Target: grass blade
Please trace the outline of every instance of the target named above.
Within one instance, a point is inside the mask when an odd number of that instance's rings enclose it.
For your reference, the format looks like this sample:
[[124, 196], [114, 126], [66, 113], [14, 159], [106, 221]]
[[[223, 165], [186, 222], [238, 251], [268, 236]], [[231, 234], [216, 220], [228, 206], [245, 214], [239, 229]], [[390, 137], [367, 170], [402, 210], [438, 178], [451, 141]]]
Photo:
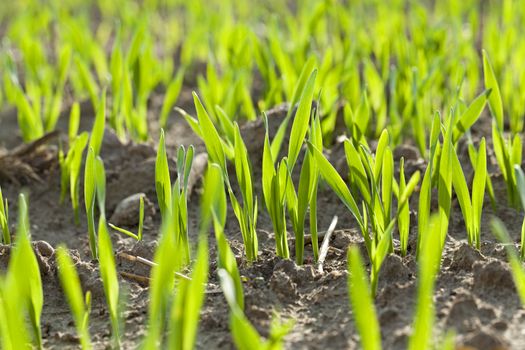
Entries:
[[366, 275], [358, 247], [352, 246], [348, 251], [348, 269], [350, 273], [348, 279], [349, 296], [355, 321], [360, 337], [361, 345], [364, 350], [377, 350], [381, 349], [381, 339], [380, 328], [375, 309], [370, 287]]

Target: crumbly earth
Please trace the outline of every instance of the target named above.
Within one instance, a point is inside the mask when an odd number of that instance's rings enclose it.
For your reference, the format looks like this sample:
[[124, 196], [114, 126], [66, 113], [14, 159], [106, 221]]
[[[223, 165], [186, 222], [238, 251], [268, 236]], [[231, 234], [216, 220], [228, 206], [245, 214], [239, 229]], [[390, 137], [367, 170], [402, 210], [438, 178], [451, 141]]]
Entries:
[[[264, 133], [262, 123], [252, 122], [242, 127], [254, 164], [256, 185], [261, 209], [258, 222], [260, 256], [256, 263], [248, 265], [242, 256], [242, 239], [231, 210], [226, 231], [244, 277], [247, 316], [261, 334], [267, 335], [272, 316], [276, 311], [283, 320], [294, 320], [294, 327], [285, 339], [286, 349], [359, 349], [359, 342], [348, 300], [346, 252], [349, 245], [358, 245], [365, 255], [363, 241], [350, 214], [326, 186], [321, 187], [319, 195], [319, 230], [326, 230], [334, 216], [338, 216], [338, 225], [332, 237], [322, 274], [311, 262], [311, 245], [306, 246], [308, 263], [303, 266], [276, 257], [271, 223], [263, 208], [260, 192], [260, 147]], [[525, 310], [520, 304], [506, 259], [504, 247], [496, 243], [488, 228], [491, 215], [496, 215], [504, 220], [513, 236], [518, 241], [523, 214], [507, 207], [505, 196], [505, 186], [500, 176], [495, 175], [492, 182], [499, 201], [494, 210], [486, 197], [482, 228], [482, 248], [479, 252], [467, 245], [465, 228], [457, 201], [453, 201], [452, 220], [434, 296], [436, 315], [436, 340], [448, 330], [455, 330], [458, 349], [525, 349]], [[4, 195], [9, 200], [11, 227], [16, 227], [17, 194], [25, 190], [29, 197], [31, 232], [35, 245], [43, 278], [45, 302], [42, 318], [44, 345], [50, 349], [80, 348], [74, 325], [57, 277], [54, 250], [60, 243], [72, 250], [84, 289], [91, 290], [93, 297], [90, 330], [96, 349], [106, 349], [109, 345], [110, 333], [109, 318], [96, 263], [90, 260], [85, 216], [81, 214], [80, 225], [75, 226], [70, 201], [60, 204], [60, 176], [57, 161], [51, 161], [37, 171], [39, 179], [25, 178], [17, 184], [5, 178], [0, 180]], [[149, 203], [145, 223], [144, 242], [138, 242], [114, 232], [112, 237], [122, 284], [126, 297], [124, 349], [136, 348], [146, 331], [148, 296], [147, 279], [149, 267], [129, 259], [129, 255], [152, 259], [160, 226], [160, 215], [156, 203], [154, 169], [156, 151], [153, 140], [148, 144], [122, 143], [107, 129], [101, 153], [107, 170], [107, 216], [111, 217], [122, 200], [134, 194], [144, 193]], [[402, 258], [398, 255], [389, 255], [382, 268], [375, 303], [381, 326], [384, 349], [405, 349], [410, 334], [414, 311], [418, 271], [414, 256], [417, 198], [410, 203], [413, 211], [409, 256]], [[211, 263], [208, 292], [201, 314], [197, 347], [230, 349], [234, 346], [229, 332], [227, 305], [218, 288], [215, 259], [214, 237], [210, 235]], [[169, 155], [173, 156], [178, 145], [194, 144], [199, 158], [191, 177], [192, 189], [189, 201], [190, 238], [195, 242], [199, 218], [200, 178], [206, 162], [202, 143], [179, 116], [173, 115], [166, 133]], [[6, 110], [0, 116], [0, 146], [10, 150], [21, 143], [14, 110]], [[405, 156], [409, 173], [424, 167], [424, 163], [411, 145], [405, 145], [396, 149], [396, 157]], [[328, 154], [331, 161], [345, 174], [343, 148], [336, 144]], [[93, 114], [87, 104], [83, 108], [81, 129], [90, 130]], [[488, 133], [490, 126], [487, 115], [473, 129], [474, 137]], [[6, 270], [10, 248], [3, 245], [0, 249], [0, 268]], [[271, 114], [269, 123], [277, 125], [286, 111], [281, 108]], [[184, 91], [179, 104], [191, 111], [191, 95]], [[43, 153], [56, 155], [56, 142], [51, 142]], [[128, 228], [135, 232], [135, 224], [128, 214]], [[498, 174], [493, 157], [490, 163], [490, 172]], [[61, 118], [60, 129], [67, 130], [67, 118]], [[294, 243], [290, 236], [290, 247], [293, 255]], [[126, 210], [136, 210], [136, 206], [128, 206]]]

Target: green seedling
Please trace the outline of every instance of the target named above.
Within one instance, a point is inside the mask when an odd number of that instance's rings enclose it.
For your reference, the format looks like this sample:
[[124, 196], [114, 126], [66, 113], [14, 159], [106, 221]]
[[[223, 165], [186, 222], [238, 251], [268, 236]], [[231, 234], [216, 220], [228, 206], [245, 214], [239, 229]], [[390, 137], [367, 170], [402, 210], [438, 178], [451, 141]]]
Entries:
[[89, 148], [93, 149], [95, 156], [99, 156], [104, 136], [105, 123], [106, 115], [106, 91], [104, 90], [98, 102], [96, 115], [91, 134], [89, 142]]
[[262, 174], [262, 186], [264, 198], [267, 210], [271, 219], [276, 241], [276, 254], [280, 257], [287, 259], [289, 258], [289, 251], [287, 238], [286, 221], [286, 189], [290, 178], [288, 170], [287, 159], [285, 158], [280, 161], [276, 169], [275, 167], [267, 130], [265, 136], [265, 141], [263, 151]]
[[350, 273], [348, 279], [349, 298], [354, 315], [355, 322], [360, 336], [361, 345], [364, 350], [377, 350], [381, 349], [381, 337], [380, 328], [374, 305], [374, 301], [371, 292], [358, 247], [353, 246], [348, 251], [348, 269]]
[[1, 187], [0, 188], [0, 227], [2, 231], [2, 242], [5, 244], [9, 244], [11, 243], [11, 239], [9, 227], [8, 206], [8, 204], [7, 197], [4, 202], [4, 200]]
[[58, 75], [55, 87], [55, 91], [53, 95], [47, 98], [48, 103], [44, 117], [44, 126], [45, 132], [50, 132], [54, 130], [59, 118], [63, 99], [63, 92], [67, 79], [69, 71], [72, 52], [71, 47], [66, 45], [62, 49], [59, 55], [58, 64]]
[[65, 198], [67, 187], [69, 187], [71, 201], [74, 213], [75, 223], [79, 225], [79, 188], [80, 170], [82, 162], [83, 154], [88, 142], [89, 135], [86, 131], [77, 136], [70, 145], [70, 148], [66, 157], [60, 157], [61, 175], [61, 203]]
[[78, 73], [78, 77], [81, 85], [83, 89], [87, 91], [92, 102], [93, 108], [97, 108], [99, 100], [97, 96], [98, 94], [99, 88], [97, 83], [88, 66], [84, 60], [79, 56], [74, 56], [74, 62]]
[[[454, 123], [455, 112], [452, 109], [450, 115], [447, 120], [447, 124], [442, 128], [439, 116], [440, 115], [436, 114], [433, 121], [430, 138], [430, 161], [424, 174], [420, 191], [418, 218], [418, 233], [417, 256], [420, 257], [419, 251], [422, 250], [422, 241], [426, 231], [425, 227], [429, 225], [430, 215], [431, 192], [435, 181], [438, 192], [438, 213], [440, 220], [441, 250], [443, 249], [445, 242], [448, 229], [452, 196], [453, 173], [454, 155], [455, 151], [452, 141], [452, 127]], [[440, 129], [444, 129], [443, 130], [443, 145], [439, 141]]]
[[[312, 56], [304, 65], [294, 88], [290, 101], [290, 105], [285, 118], [279, 127], [271, 143], [271, 152], [276, 157], [279, 155], [281, 148], [289, 122], [293, 115], [295, 105], [299, 102], [303, 94], [313, 96], [313, 91], [316, 73], [314, 73], [315, 67], [315, 61]], [[291, 141], [289, 147], [289, 148], [293, 149], [295, 153], [298, 146], [296, 140], [293, 147]], [[305, 100], [303, 110], [306, 109], [306, 100], [310, 100], [310, 104], [307, 109], [310, 111], [312, 98], [308, 99], [305, 96]], [[296, 130], [301, 131], [302, 126], [297, 123]], [[311, 91], [307, 93], [305, 91], [308, 84]]]
[[181, 90], [184, 77], [184, 70], [180, 69], [176, 75], [167, 87], [166, 92], [163, 103], [159, 118], [161, 128], [165, 128], [168, 120], [169, 114], [171, 110], [175, 104], [177, 100]]
[[496, 125], [499, 130], [503, 130], [504, 124], [504, 114], [502, 100], [499, 85], [489, 58], [487, 52], [483, 49], [483, 63], [484, 81], [486, 89], [490, 89], [492, 91], [488, 99], [490, 110], [495, 120]]
[[[392, 233], [399, 216], [403, 225], [406, 225], [406, 214], [405, 207], [419, 180], [419, 172], [415, 173], [406, 185], [404, 176], [404, 172], [400, 187], [393, 178], [393, 155], [388, 144], [389, 134], [384, 131], [378, 143], [375, 157], [361, 144], [357, 150], [349, 139], [344, 141], [345, 152], [350, 171], [349, 178], [350, 186], [347, 186], [335, 169], [317, 148], [309, 142], [309, 150], [315, 157], [321, 175], [332, 189], [351, 212], [356, 220], [361, 230], [372, 265], [371, 275], [372, 293], [376, 291], [378, 274], [382, 263], [387, 254], [393, 250], [392, 239]], [[396, 215], [392, 215], [392, 196], [397, 192], [400, 211]], [[402, 241], [406, 241], [406, 228], [402, 225], [401, 229]], [[358, 194], [362, 199], [361, 211], [355, 199]], [[406, 243], [401, 252], [406, 254]]]
[[189, 264], [190, 260], [190, 250], [189, 243], [187, 203], [188, 197], [188, 182], [192, 164], [194, 157], [194, 149], [191, 145], [186, 152], [184, 146], [179, 146], [177, 154], [177, 169], [178, 177], [173, 186], [172, 193], [172, 206], [171, 206], [176, 243], [182, 251], [182, 260], [183, 264]]
[[17, 114], [18, 124], [24, 141], [27, 142], [37, 139], [44, 134], [44, 126], [41, 117], [40, 105], [41, 93], [40, 89], [35, 84], [28, 86], [29, 90], [26, 94], [17, 81], [13, 81], [6, 73], [4, 80], [4, 88], [8, 97], [12, 104], [16, 106], [17, 110]]
[[520, 165], [522, 158], [522, 142], [521, 137], [518, 133], [514, 133], [506, 138], [504, 134], [504, 113], [502, 100], [498, 82], [495, 75], [487, 53], [483, 50], [483, 66], [485, 83], [485, 87], [492, 90], [488, 100], [491, 113], [493, 117], [492, 135], [494, 151], [499, 167], [507, 186], [507, 193], [509, 204], [515, 208], [519, 208], [519, 202], [517, 186], [514, 168], [515, 165]]
[[238, 125], [235, 124], [234, 144], [236, 177], [241, 191], [242, 201], [242, 206], [235, 195], [229, 181], [226, 181], [229, 195], [232, 206], [240, 226], [246, 253], [247, 261], [252, 262], [257, 259], [258, 251], [258, 243], [256, 231], [256, 227], [258, 210], [257, 199], [254, 194], [252, 179], [251, 163], [248, 156], [248, 152], [242, 139]]
[[[22, 193], [19, 197], [19, 217], [17, 230], [16, 243], [13, 247], [6, 275], [0, 281], [0, 318], [1, 322], [0, 327], [0, 343], [4, 349], [24, 349], [28, 347], [42, 349], [42, 343], [40, 325], [40, 320], [43, 304], [43, 294], [39, 266], [30, 242], [28, 212], [25, 197]], [[30, 332], [27, 328], [27, 318], [29, 318], [32, 328]], [[31, 345], [31, 336], [33, 341]]]
[[93, 259], [97, 259], [98, 255], [97, 250], [97, 237], [95, 225], [95, 208], [98, 203], [98, 206], [100, 217], [105, 217], [105, 201], [106, 179], [103, 161], [100, 157], [96, 157], [93, 148], [89, 148], [88, 155], [87, 153], [84, 175], [84, 194], [86, 214], [88, 225], [88, 233], [90, 248]]
[[404, 166], [404, 158], [401, 158], [400, 165], [400, 172], [398, 190], [396, 193], [398, 201], [397, 214], [397, 222], [400, 240], [400, 248], [402, 256], [407, 256], [408, 241], [410, 230], [410, 212], [409, 203], [411, 195], [414, 191], [420, 180], [420, 173], [418, 172], [414, 173], [407, 184], [406, 182]]
[[133, 238], [138, 241], [142, 240], [143, 229], [144, 213], [144, 196], [140, 196], [139, 203], [139, 216], [138, 231], [136, 235], [132, 232], [109, 223], [108, 224], [111, 228], [121, 233]]
[[452, 167], [453, 175], [452, 179], [453, 185], [455, 191], [460, 205], [467, 230], [468, 239], [469, 243], [479, 249], [481, 244], [480, 240], [481, 220], [487, 173], [485, 139], [482, 138], [477, 157], [474, 177], [472, 185], [472, 194], [470, 196], [465, 177], [455, 150], [452, 153]]
[[422, 238], [425, 234], [430, 219], [431, 209], [432, 179], [436, 172], [436, 164], [439, 159], [440, 146], [439, 139], [441, 123], [439, 114], [436, 113], [433, 120], [429, 142], [429, 158], [430, 160], [424, 173], [420, 189], [418, 212], [418, 233], [417, 250], [416, 248], [417, 255], [419, 258], [419, 253], [422, 248]]
[[454, 120], [455, 112], [453, 109], [449, 118], [448, 119], [448, 123], [445, 127], [445, 131], [443, 137], [443, 145], [440, 151], [439, 166], [437, 170], [438, 178], [438, 182], [437, 186], [438, 190], [438, 212], [440, 220], [441, 245], [441, 249], [443, 249], [445, 242], [448, 229], [450, 214], [452, 195], [453, 171], [453, 155], [455, 151], [452, 142], [452, 125], [454, 125]]
[[205, 291], [208, 278], [208, 247], [206, 235], [201, 234], [198, 248], [197, 259], [193, 267], [193, 271], [191, 275], [191, 279], [181, 279], [178, 284], [175, 299], [172, 304], [169, 324], [168, 349], [190, 350], [194, 348], [196, 339], [200, 315], [200, 310], [203, 304], [205, 295]]
[[182, 249], [183, 263], [188, 264], [190, 260], [188, 233], [188, 215], [187, 210], [188, 182], [194, 155], [194, 150], [193, 145], [189, 147], [187, 152], [183, 146], [178, 147], [177, 158], [177, 167], [178, 177], [172, 188], [171, 183], [164, 138], [164, 133], [162, 129], [157, 154], [155, 172], [157, 197], [163, 222], [170, 218], [177, 245]]
[[110, 59], [109, 66], [111, 77], [111, 83], [112, 105], [111, 114], [109, 118], [109, 123], [119, 137], [120, 138], [125, 137], [124, 122], [124, 117], [122, 112], [123, 106], [123, 86], [122, 82], [124, 77], [124, 56], [122, 48], [122, 37], [120, 28], [117, 32]]
[[80, 106], [78, 102], [74, 102], [71, 108], [69, 119], [68, 134], [68, 139], [70, 144], [75, 140], [78, 134], [78, 132], [80, 121]]
[[241, 350], [249, 350], [253, 349], [260, 350], [277, 350], [283, 348], [282, 341], [285, 336], [289, 333], [293, 326], [293, 322], [279, 323], [272, 320], [272, 326], [270, 330], [270, 337], [266, 340], [261, 337], [253, 325], [249, 322], [241, 308], [237, 303], [237, 292], [234, 281], [225, 269], [220, 269], [218, 273], [220, 279], [221, 287], [230, 309], [230, 328], [234, 342], [237, 348]]
[[[386, 231], [383, 236], [381, 248], [376, 256], [376, 248], [380, 246], [373, 237], [370, 237], [366, 212], [365, 205], [363, 202], [363, 209], [365, 216], [361, 213], [353, 195], [341, 177], [330, 163], [319, 150], [309, 143], [309, 150], [314, 156], [322, 177], [350, 211], [356, 220], [360, 228], [371, 260], [375, 265], [380, 267], [381, 263], [388, 251], [390, 237]], [[372, 284], [377, 283], [375, 276], [375, 269], [372, 269]], [[390, 235], [394, 226], [390, 226]]]
[[86, 214], [88, 225], [88, 230], [89, 244], [93, 259], [97, 259], [97, 243], [95, 223], [96, 186], [95, 163], [95, 153], [93, 148], [89, 148], [86, 158], [84, 176], [84, 195]]
[[488, 89], [481, 93], [468, 107], [460, 116], [455, 124], [453, 134], [452, 140], [455, 145], [458, 141], [470, 128], [479, 118], [485, 107], [488, 100], [489, 100], [492, 90]]
[[[289, 250], [287, 241], [286, 220], [286, 211], [287, 205], [291, 216], [296, 238], [296, 261], [302, 265], [304, 252], [304, 221], [308, 205], [314, 198], [314, 188], [317, 184], [315, 165], [310, 155], [306, 154], [307, 159], [303, 165], [299, 187], [299, 199], [292, 182], [291, 174], [298, 157], [306, 135], [311, 117], [311, 110], [314, 86], [317, 70], [312, 70], [303, 86], [297, 86], [296, 91], [301, 88], [301, 93], [298, 98], [299, 104], [294, 118], [290, 135], [288, 154], [276, 164], [278, 154], [273, 152], [279, 152], [283, 136], [278, 132], [270, 146], [267, 118], [264, 114], [266, 131], [263, 152], [262, 187], [266, 206], [271, 219], [275, 234], [277, 255], [284, 258], [289, 258]], [[312, 140], [319, 144], [320, 135], [317, 130], [316, 140]], [[286, 117], [280, 128], [289, 121]], [[298, 84], [303, 84], [301, 79]]]
[[[304, 159], [301, 168], [298, 188], [297, 193], [291, 181], [291, 174], [289, 174], [289, 185], [287, 188], [287, 202], [289, 215], [295, 235], [296, 259], [296, 263], [300, 265], [303, 264], [304, 256], [304, 230], [306, 215], [309, 208], [310, 210], [310, 227], [314, 260], [317, 261], [319, 253], [317, 229], [317, 190], [319, 174], [315, 160], [311, 152], [305, 152]], [[315, 147], [322, 150], [323, 145], [321, 125], [318, 116], [314, 116], [311, 121], [309, 140]]]
[[[246, 257], [249, 262], [253, 262], [257, 259], [258, 251], [258, 243], [256, 231], [257, 217], [257, 201], [253, 189], [251, 164], [246, 146], [243, 140], [237, 123], [227, 123], [229, 119], [220, 108], [217, 108], [219, 119], [223, 125], [227, 125], [226, 129], [231, 133], [231, 140], [225, 140], [221, 138], [211, 119], [196, 94], [194, 94], [194, 101], [197, 111], [197, 120], [184, 113], [185, 118], [197, 135], [202, 138], [206, 146], [211, 162], [218, 164], [221, 168], [223, 172], [223, 178], [227, 188], [231, 204], [239, 224], [245, 247]], [[226, 163], [226, 158], [233, 159], [234, 161], [236, 175], [241, 194], [241, 200], [236, 197], [231, 184]]]
[[106, 300], [109, 310], [112, 332], [113, 344], [114, 348], [120, 348], [120, 339], [121, 331], [119, 311], [119, 286], [113, 250], [110, 237], [107, 229], [105, 216], [101, 215], [98, 228], [98, 255], [100, 273], [103, 283]]
[[367, 93], [363, 92], [359, 105], [355, 109], [355, 113], [349, 104], [346, 104], [344, 110], [344, 119], [346, 127], [352, 140], [356, 144], [366, 144], [366, 136], [369, 130], [370, 114], [370, 108], [368, 100]]
[[164, 130], [161, 129], [160, 137], [157, 154], [156, 160], [155, 171], [155, 183], [156, 187], [157, 199], [159, 206], [162, 218], [166, 218], [171, 212], [171, 183], [166, 151], [164, 137]]
[[177, 272], [177, 267], [181, 266], [181, 258], [177, 251], [175, 243], [175, 238], [171, 230], [172, 226], [171, 215], [162, 223], [161, 234], [158, 247], [155, 252], [154, 259], [155, 264], [150, 274], [151, 279], [149, 292], [150, 298], [150, 302], [148, 306], [148, 329], [144, 344], [144, 349], [156, 349], [158, 340], [165, 328], [169, 307], [172, 297], [175, 280], [175, 272]]
[[[73, 154], [69, 152], [67, 154], [64, 154], [62, 143], [59, 143], [59, 151], [58, 155], [61, 174], [61, 184], [60, 203], [64, 202], [70, 179], [71, 158], [73, 158]], [[68, 144], [70, 150], [75, 149], [75, 153], [79, 153], [79, 150], [74, 148], [78, 148], [79, 146], [75, 144], [78, 137], [78, 131], [80, 119], [80, 107], [78, 103], [79, 102], [75, 102], [71, 109], [69, 121], [68, 136]], [[87, 137], [86, 140], [87, 143]]]
[[27, 304], [27, 310], [32, 327], [37, 347], [42, 350], [41, 316], [43, 305], [43, 293], [41, 277], [37, 260], [30, 242], [28, 207], [24, 194], [20, 194], [19, 198], [17, 238], [12, 260], [9, 264], [14, 266], [13, 268], [20, 281], [25, 286], [22, 288], [23, 294], [23, 299], [25, 299]]
[[[525, 208], [525, 175], [522, 170], [520, 166], [516, 165], [515, 164], [514, 168], [517, 181], [517, 185], [519, 192], [519, 197], [521, 202], [522, 208]], [[525, 260], [525, 215], [522, 224], [521, 233], [520, 254], [521, 260]]]
[[204, 190], [201, 202], [202, 222], [204, 223], [212, 221], [214, 229], [218, 250], [218, 266], [229, 274], [235, 286], [236, 304], [244, 311], [244, 297], [241, 279], [236, 259], [225, 236], [224, 229], [226, 222], [226, 215], [227, 209], [226, 196], [223, 185], [222, 171], [217, 164], [209, 164], [204, 183]]
[[517, 133], [511, 140], [504, 137], [503, 132], [498, 130], [495, 123], [493, 123], [493, 130], [492, 134], [493, 138], [494, 151], [499, 167], [507, 186], [507, 192], [509, 204], [515, 208], [519, 208], [519, 202], [516, 179], [513, 169], [515, 165], [520, 165], [522, 158], [522, 145], [521, 136]]
[[[1, 341], [2, 347], [6, 349], [28, 348], [29, 340], [32, 336], [32, 348], [42, 349], [41, 316], [43, 305], [43, 291], [39, 265], [30, 241], [28, 210], [27, 203], [24, 195], [20, 193], [18, 207], [18, 221], [16, 239], [11, 252], [6, 276], [0, 280], [0, 320], [4, 322], [0, 327]], [[31, 332], [26, 329], [26, 319], [30, 320]]]
[[91, 309], [91, 294], [88, 290], [84, 297], [79, 278], [73, 262], [65, 246], [60, 246], [56, 249], [58, 269], [58, 275], [69, 305], [72, 312], [79, 337], [82, 349], [87, 350], [92, 349], [89, 331], [89, 316]]
[[[178, 246], [173, 233], [174, 221], [172, 214], [168, 211], [168, 216], [163, 220], [160, 243], [155, 253], [155, 263], [151, 275], [148, 333], [144, 344], [146, 349], [153, 349], [163, 329], [167, 326], [170, 331], [168, 342], [171, 348], [183, 349], [192, 348], [194, 343], [198, 321], [199, 310], [202, 304], [207, 276], [208, 263], [207, 258], [207, 244], [204, 238], [200, 241], [196, 265], [191, 279], [178, 282], [178, 292], [173, 301], [169, 315], [169, 324], [167, 325], [165, 320], [168, 315], [169, 305], [172, 300], [175, 283], [175, 274], [183, 264], [182, 256], [178, 251]], [[204, 233], [209, 226], [211, 218], [207, 216], [209, 209], [203, 207], [201, 225], [201, 237], [204, 237]], [[221, 186], [223, 181], [219, 180]]]
[[441, 243], [441, 218], [438, 216], [431, 216], [427, 229], [427, 233], [422, 239], [422, 251], [419, 257], [419, 273], [417, 299], [415, 314], [412, 333], [409, 340], [409, 349], [413, 350], [420, 349], [428, 349], [431, 343], [434, 321], [434, 309], [433, 296], [436, 277], [439, 271], [442, 252]]
[[504, 224], [501, 220], [497, 218], [492, 218], [491, 223], [492, 231], [494, 235], [505, 247], [509, 261], [513, 277], [519, 297], [521, 301], [522, 305], [525, 305], [525, 271], [522, 265], [522, 263], [518, 254], [514, 247], [514, 244]]

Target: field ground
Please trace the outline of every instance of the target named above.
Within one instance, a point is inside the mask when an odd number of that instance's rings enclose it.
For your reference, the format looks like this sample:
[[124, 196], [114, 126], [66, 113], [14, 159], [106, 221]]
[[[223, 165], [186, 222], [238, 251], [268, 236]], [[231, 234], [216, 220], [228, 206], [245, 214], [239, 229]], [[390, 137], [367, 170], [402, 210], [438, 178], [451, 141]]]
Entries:
[[[246, 315], [263, 335], [267, 335], [273, 311], [277, 311], [283, 320], [294, 319], [295, 325], [285, 340], [286, 347], [292, 349], [360, 348], [348, 300], [346, 249], [353, 244], [359, 245], [365, 257], [363, 240], [347, 210], [326, 186], [319, 193], [319, 231], [327, 230], [334, 216], [338, 216], [337, 227], [331, 238], [323, 273], [319, 273], [310, 255], [306, 259], [310, 262], [302, 266], [276, 257], [271, 222], [267, 214], [261, 209], [258, 226], [261, 254], [258, 262], [250, 266], [242, 257], [242, 239], [232, 212], [228, 214], [227, 234], [245, 280]], [[458, 204], [454, 201], [450, 229], [435, 292], [437, 332], [455, 327], [458, 343], [478, 349], [519, 349], [525, 347], [525, 310], [521, 306], [506, 259], [504, 247], [496, 242], [488, 228], [488, 220], [493, 213], [489, 205], [485, 207], [482, 228], [482, 245], [480, 253], [467, 244], [465, 230]], [[93, 292], [91, 331], [96, 348], [105, 348], [110, 341], [108, 313], [96, 262], [91, 261], [84, 216], [80, 226], [75, 226], [69, 203], [59, 204], [59, 165], [53, 158], [37, 171], [43, 182], [32, 181], [21, 185], [3, 183], [4, 196], [13, 204], [20, 190], [29, 192], [32, 236], [34, 240], [47, 242], [53, 247], [63, 242], [76, 251], [76, 264], [83, 286]], [[160, 225], [160, 215], [155, 203], [155, 148], [150, 144], [122, 144], [108, 128], [105, 133], [102, 153], [107, 173], [107, 212], [111, 218], [119, 202], [135, 193], [145, 193], [148, 199], [144, 240], [140, 242], [112, 232], [119, 272], [148, 277], [149, 267], [123, 257], [123, 253], [152, 260]], [[409, 254], [405, 259], [393, 254], [386, 258], [381, 271], [376, 302], [384, 346], [388, 349], [406, 349], [415, 304], [417, 267], [414, 256], [415, 227], [411, 227]], [[44, 283], [43, 335], [46, 348], [77, 348], [78, 338], [57, 277], [54, 253], [40, 243], [39, 260]], [[216, 277], [215, 246], [210, 244], [210, 282], [202, 312], [197, 348], [233, 348], [229, 329], [227, 307]], [[121, 276], [121, 283], [127, 291], [123, 348], [135, 348], [146, 330], [148, 291], [146, 280]], [[165, 134], [170, 155], [180, 143], [196, 145], [197, 155], [205, 151], [202, 143], [179, 117], [174, 117]], [[192, 241], [197, 241], [200, 182], [206, 156], [200, 155], [195, 163], [191, 181], [194, 185], [189, 202], [190, 230]], [[8, 150], [19, 144], [15, 114], [8, 110], [2, 116], [1, 140]], [[519, 232], [522, 220], [518, 212], [500, 205], [497, 214], [513, 232]], [[397, 151], [408, 159], [407, 169], [415, 170], [424, 163], [411, 145], [399, 147]], [[135, 228], [138, 208], [134, 206], [131, 217], [122, 216], [114, 223]], [[344, 155], [336, 144], [328, 157], [333, 164], [341, 163]], [[242, 132], [252, 135], [263, 132], [256, 123], [246, 123]], [[493, 180], [496, 193], [504, 193], [506, 184], [497, 175]], [[2, 268], [6, 269], [9, 249], [5, 245], [0, 255]], [[93, 119], [83, 115], [82, 128], [89, 130]], [[44, 151], [56, 154], [56, 142], [51, 142]], [[268, 117], [283, 118], [282, 107]], [[260, 172], [255, 171], [255, 183], [260, 184]], [[11, 208], [14, 218], [18, 209], [14, 203]], [[256, 150], [261, 148], [248, 143], [247, 148]], [[255, 151], [252, 158], [256, 161], [259, 156]], [[257, 143], [257, 137], [247, 138]], [[290, 238], [292, 252], [294, 244]]]

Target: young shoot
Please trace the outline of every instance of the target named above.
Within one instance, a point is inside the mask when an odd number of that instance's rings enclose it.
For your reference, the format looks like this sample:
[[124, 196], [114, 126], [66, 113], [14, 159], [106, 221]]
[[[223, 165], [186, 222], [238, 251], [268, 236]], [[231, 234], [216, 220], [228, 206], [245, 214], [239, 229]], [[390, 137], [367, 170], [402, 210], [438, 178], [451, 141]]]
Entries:
[[73, 262], [65, 246], [61, 245], [56, 249], [58, 269], [58, 275], [67, 300], [73, 315], [75, 323], [80, 340], [81, 346], [83, 350], [89, 350], [93, 348], [90, 340], [89, 327], [89, 316], [91, 309], [91, 294], [88, 290], [84, 297], [79, 278]]
[[142, 240], [143, 229], [144, 215], [144, 197], [142, 194], [139, 199], [139, 217], [138, 230], [137, 234], [134, 234], [134, 233], [130, 231], [116, 226], [108, 222], [108, 226], [117, 231], [128, 236], [133, 238], [138, 241]]
[[440, 217], [436, 215], [431, 217], [427, 229], [427, 234], [422, 237], [422, 250], [419, 261], [419, 268], [417, 300], [414, 320], [412, 328], [413, 330], [409, 340], [409, 349], [412, 350], [426, 349], [430, 347], [431, 343], [435, 315], [433, 297], [435, 281], [440, 267], [441, 254], [442, 256]]
[[[522, 208], [525, 210], [525, 175], [523, 171], [520, 166], [516, 165], [515, 164], [514, 168], [517, 181], [517, 185]], [[522, 224], [521, 233], [520, 254], [521, 260], [525, 262], [525, 215]]]
[[363, 349], [368, 350], [381, 350], [381, 337], [380, 328], [375, 308], [373, 299], [360, 253], [358, 247], [352, 246], [348, 251], [348, 269], [349, 273], [348, 282], [349, 297], [361, 343]]
[[505, 123], [503, 105], [499, 85], [489, 58], [487, 53], [483, 50], [483, 66], [485, 87], [492, 90], [488, 99], [490, 110], [493, 117], [492, 130], [492, 135], [494, 151], [500, 170], [507, 186], [508, 203], [515, 208], [519, 208], [519, 200], [514, 165], [521, 165], [522, 155], [522, 142], [520, 134], [514, 131], [507, 138], [504, 133], [504, 129]]
[[28, 205], [24, 194], [19, 195], [18, 217], [17, 238], [11, 263], [19, 281], [23, 285], [22, 290], [23, 298], [26, 300], [27, 310], [32, 327], [36, 345], [40, 349], [42, 349], [41, 316], [43, 305], [43, 293], [41, 277], [38, 262], [30, 242], [30, 227], [29, 220]]
[[[225, 140], [220, 137], [218, 132], [210, 117], [196, 94], [194, 94], [194, 101], [197, 112], [197, 120], [186, 114], [183, 114], [186, 119], [196, 134], [203, 139], [211, 162], [219, 165], [223, 173], [223, 180], [228, 190], [228, 194], [241, 231], [245, 248], [246, 257], [249, 262], [256, 261], [258, 254], [258, 243], [256, 229], [258, 209], [257, 200], [253, 189], [252, 172], [252, 168], [247, 149], [242, 137], [237, 123], [226, 122], [230, 119], [219, 107], [217, 115], [227, 131], [231, 140]], [[235, 195], [230, 179], [226, 163], [226, 158], [234, 160], [235, 170], [237, 180], [241, 194], [240, 199]]]
[[194, 156], [194, 149], [191, 145], [186, 152], [185, 146], [179, 146], [177, 154], [177, 169], [178, 177], [172, 188], [163, 132], [162, 129], [159, 144], [156, 161], [155, 174], [157, 198], [159, 205], [163, 222], [170, 221], [173, 226], [172, 231], [175, 236], [177, 246], [181, 249], [183, 258], [182, 262], [187, 265], [190, 261], [190, 256], [188, 236], [188, 218], [187, 207], [188, 185], [189, 176]]
[[11, 242], [11, 238], [9, 228], [8, 205], [7, 197], [4, 201], [1, 186], [0, 188], [0, 228], [2, 231], [2, 242], [7, 245], [12, 243]]
[[452, 153], [452, 165], [453, 175], [452, 179], [453, 185], [455, 191], [460, 205], [467, 230], [468, 242], [479, 250], [481, 244], [480, 239], [481, 221], [487, 173], [485, 139], [482, 138], [477, 156], [475, 168], [474, 179], [472, 185], [472, 194], [470, 195], [462, 168], [455, 150]]
[[106, 301], [109, 309], [110, 319], [112, 330], [113, 347], [116, 349], [120, 349], [120, 340], [121, 330], [119, 310], [119, 300], [120, 296], [118, 279], [113, 250], [111, 240], [107, 229], [105, 216], [101, 215], [99, 220], [98, 233], [98, 254], [100, 275], [102, 279]]
[[283, 323], [272, 320], [269, 339], [264, 339], [257, 331], [244, 314], [243, 310], [237, 303], [237, 292], [234, 280], [225, 269], [219, 269], [219, 275], [221, 287], [230, 309], [230, 328], [235, 346], [241, 350], [259, 350], [282, 349], [282, 342], [284, 337], [290, 332], [293, 327], [293, 321]]
[[78, 225], [80, 221], [79, 216], [79, 202], [80, 180], [80, 173], [82, 162], [83, 154], [89, 139], [89, 133], [85, 132], [76, 137], [72, 143], [66, 157], [60, 163], [62, 172], [61, 175], [62, 190], [61, 197], [61, 203], [65, 198], [66, 190], [69, 184], [69, 189], [72, 207], [73, 208], [75, 223]]

